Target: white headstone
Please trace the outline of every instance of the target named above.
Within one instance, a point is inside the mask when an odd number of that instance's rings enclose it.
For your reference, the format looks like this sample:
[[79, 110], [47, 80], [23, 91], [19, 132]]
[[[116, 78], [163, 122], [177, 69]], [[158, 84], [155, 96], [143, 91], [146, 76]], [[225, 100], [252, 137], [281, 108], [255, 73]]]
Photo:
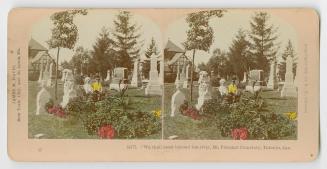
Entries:
[[220, 85], [218, 89], [219, 91], [221, 96], [226, 96], [228, 93], [227, 85], [226, 84], [226, 80], [222, 78], [219, 82], [220, 84]]
[[199, 111], [200, 110], [205, 101], [209, 100], [213, 97], [211, 97], [211, 92], [210, 79], [207, 72], [205, 71], [201, 71], [199, 74], [199, 79], [202, 79], [199, 82], [199, 94], [198, 101], [196, 107]]
[[281, 92], [281, 97], [297, 97], [297, 92], [296, 88], [294, 84], [293, 66], [293, 60], [291, 56], [289, 55], [286, 60], [286, 65], [285, 82]]
[[90, 77], [86, 77], [84, 80], [84, 83], [83, 88], [86, 94], [90, 94], [93, 93], [93, 89], [91, 85], [91, 81]]
[[47, 110], [45, 108], [46, 103], [48, 103], [51, 98], [51, 97], [50, 93], [46, 90], [45, 85], [46, 87], [46, 81], [42, 81], [41, 84], [41, 90], [38, 92], [36, 102], [37, 106], [36, 104], [36, 115], [39, 115], [47, 112]]
[[175, 86], [176, 88], [182, 85], [183, 83], [182, 79], [181, 81], [182, 73], [180, 71], [180, 65], [181, 64], [177, 63], [177, 70], [175, 82]]
[[246, 83], [247, 81], [247, 72], [244, 72], [244, 74], [243, 78], [242, 83]]
[[150, 68], [149, 77], [149, 81], [145, 90], [145, 94], [148, 95], [162, 95], [162, 86], [160, 80], [158, 76], [157, 63], [157, 56], [153, 54], [152, 54], [150, 58]]
[[189, 63], [185, 68], [185, 78], [183, 82], [183, 88], [188, 88], [189, 86], [189, 65], [190, 67]]
[[52, 80], [53, 74], [52, 76], [53, 72], [53, 64], [55, 63], [51, 62], [50, 66], [48, 72], [49, 70], [49, 76], [47, 80], [47, 85], [48, 87], [52, 86]]
[[131, 82], [131, 86], [134, 87], [141, 87], [142, 85], [141, 79], [139, 71], [139, 63], [137, 59], [134, 63], [133, 72], [133, 74]]
[[177, 90], [172, 96], [171, 101], [171, 117], [175, 116], [175, 115], [179, 110], [180, 105], [182, 105], [183, 104], [185, 100], [185, 96], [180, 90], [180, 85], [179, 87], [178, 85]]
[[273, 60], [270, 66], [270, 72], [268, 81], [267, 88], [270, 89], [274, 90], [274, 89], [278, 88], [276, 73], [276, 64]]
[[61, 103], [61, 105], [64, 109], [65, 108], [67, 104], [68, 104], [70, 100], [76, 97], [77, 97], [77, 93], [76, 88], [74, 81], [74, 77], [72, 73], [73, 72], [67, 72], [65, 81], [64, 82], [64, 92], [63, 99]]
[[43, 79], [44, 67], [43, 63], [41, 60], [41, 65], [40, 72], [39, 76], [38, 83], [42, 83]]
[[107, 71], [107, 75], [105, 81], [110, 81], [111, 77], [111, 73], [109, 69]]
[[118, 68], [114, 68], [113, 73], [112, 79], [109, 87], [110, 89], [119, 91], [121, 90], [121, 86], [123, 82], [124, 79], [127, 79], [127, 68], [121, 67], [116, 67]]

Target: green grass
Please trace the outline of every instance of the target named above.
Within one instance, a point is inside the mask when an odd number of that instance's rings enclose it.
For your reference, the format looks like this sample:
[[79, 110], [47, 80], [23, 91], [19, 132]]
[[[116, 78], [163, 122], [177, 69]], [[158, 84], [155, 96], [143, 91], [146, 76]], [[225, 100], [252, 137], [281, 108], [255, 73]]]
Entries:
[[[170, 136], [177, 135], [179, 139], [185, 140], [190, 139], [199, 140], [203, 139], [216, 140], [220, 140], [230, 139], [232, 138], [222, 137], [218, 129], [212, 126], [206, 126], [199, 120], [194, 120], [189, 117], [184, 116], [178, 113], [174, 115], [176, 116], [171, 118], [170, 114], [171, 108], [170, 109], [171, 102], [171, 98], [175, 90], [175, 84], [166, 84], [164, 89], [165, 93], [164, 100], [164, 111], [163, 115], [164, 121], [164, 139], [166, 139]], [[297, 98], [280, 98], [280, 92], [274, 91], [265, 91], [260, 94], [265, 100], [268, 106], [269, 110], [279, 114], [292, 111], [297, 111]], [[193, 94], [193, 100], [191, 103], [193, 105], [197, 104], [198, 90], [195, 86]], [[182, 89], [182, 91], [185, 95], [187, 99], [190, 99], [190, 91], [187, 89]], [[295, 135], [288, 138], [284, 139], [296, 139]], [[215, 96], [215, 92], [213, 92], [213, 97]]]
[[[95, 139], [99, 138], [95, 135], [89, 135], [85, 129], [81, 121], [74, 121], [62, 118], [57, 117], [46, 113], [39, 115], [35, 115], [36, 109], [36, 97], [37, 93], [40, 89], [39, 85], [35, 82], [30, 81], [28, 87], [29, 85], [28, 102], [28, 134], [29, 138], [34, 138], [34, 135], [41, 133], [45, 136], [42, 138], [53, 139]], [[144, 89], [129, 89], [126, 93], [129, 100], [128, 111], [141, 111], [152, 112], [150, 111], [161, 109], [161, 104], [162, 100], [161, 96], [144, 96]], [[59, 83], [58, 88], [58, 101], [55, 102], [58, 104], [61, 102], [63, 94], [63, 85]], [[160, 132], [143, 138], [137, 138], [140, 139], [161, 139], [161, 129]], [[54, 88], [48, 88], [48, 90], [54, 99]], [[113, 95], [117, 93], [116, 91], [108, 91]]]

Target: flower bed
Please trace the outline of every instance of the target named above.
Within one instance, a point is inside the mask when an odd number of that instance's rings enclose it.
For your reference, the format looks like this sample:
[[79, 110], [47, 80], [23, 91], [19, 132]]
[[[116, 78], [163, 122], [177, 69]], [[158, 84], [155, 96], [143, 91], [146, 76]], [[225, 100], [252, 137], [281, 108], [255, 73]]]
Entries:
[[267, 109], [267, 105], [263, 99], [259, 97], [251, 97], [242, 96], [238, 102], [234, 103], [227, 103], [222, 100], [214, 99], [205, 103], [203, 107], [203, 112], [206, 119], [202, 122], [208, 125], [213, 125], [217, 127], [220, 134], [224, 137], [230, 137], [234, 139], [238, 139], [242, 140], [249, 139], [266, 139], [264, 140], [282, 139], [296, 133], [296, 113], [292, 112], [281, 114], [274, 113]]

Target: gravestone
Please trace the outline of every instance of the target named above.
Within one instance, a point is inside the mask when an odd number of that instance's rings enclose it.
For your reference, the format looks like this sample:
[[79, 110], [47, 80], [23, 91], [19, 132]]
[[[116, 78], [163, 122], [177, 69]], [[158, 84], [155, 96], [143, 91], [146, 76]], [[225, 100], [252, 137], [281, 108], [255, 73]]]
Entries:
[[48, 73], [49, 72], [48, 74], [49, 76], [47, 80], [47, 86], [50, 87], [52, 86], [53, 70], [53, 64], [55, 63], [52, 62], [49, 67]]
[[145, 90], [145, 95], [162, 95], [162, 86], [160, 80], [158, 76], [157, 63], [157, 56], [153, 54], [152, 54], [150, 58], [150, 68], [149, 77], [149, 81]]
[[183, 88], [188, 88], [189, 86], [189, 69], [190, 65], [188, 64], [186, 67], [185, 79], [183, 83]]
[[40, 71], [38, 82], [39, 83], [41, 84], [43, 80], [44, 67], [43, 62], [41, 62], [41, 66]]
[[253, 93], [254, 91], [255, 86], [258, 86], [255, 88], [259, 88], [260, 85], [260, 89], [263, 84], [263, 70], [253, 70], [249, 71], [249, 76], [247, 80], [248, 80], [247, 85], [245, 89], [245, 91], [247, 91]]
[[247, 81], [247, 74], [248, 73], [244, 72], [242, 83], [246, 83]]
[[222, 78], [219, 82], [220, 84], [219, 88], [218, 89], [219, 92], [221, 96], [226, 96], [228, 93], [227, 85], [226, 84], [226, 80]]
[[270, 72], [268, 81], [267, 88], [270, 89], [274, 90], [274, 89], [278, 88], [277, 80], [276, 76], [276, 72], [275, 67], [276, 69], [276, 63], [273, 61], [270, 66]]
[[74, 76], [72, 72], [67, 72], [66, 77], [64, 83], [64, 92], [63, 99], [61, 103], [61, 105], [64, 109], [65, 108], [67, 104], [68, 104], [70, 100], [76, 97], [77, 97], [77, 93], [75, 83]]
[[93, 89], [91, 85], [91, 81], [90, 77], [85, 77], [84, 82], [83, 88], [85, 93], [88, 94], [89, 94], [93, 93]]
[[141, 87], [142, 85], [142, 83], [139, 71], [139, 63], [137, 59], [134, 63], [133, 72], [133, 74], [131, 82], [131, 86], [134, 87]]
[[38, 92], [36, 100], [36, 115], [39, 115], [47, 112], [47, 110], [45, 108], [46, 103], [48, 103], [51, 98], [51, 96], [49, 92], [47, 91], [45, 87], [46, 87], [46, 81], [43, 80], [41, 83], [41, 90]]
[[118, 67], [113, 70], [113, 75], [112, 80], [109, 87], [110, 89], [120, 91], [122, 83], [122, 81], [127, 79], [127, 68], [122, 67]]
[[293, 60], [291, 56], [289, 54], [286, 60], [286, 67], [285, 80], [284, 85], [281, 92], [281, 97], [297, 97], [297, 92], [296, 88], [294, 84], [293, 66]]
[[111, 73], [109, 69], [108, 68], [107, 73], [105, 80], [106, 82], [109, 81], [110, 81], [111, 77]]
[[197, 102], [196, 108], [199, 110], [200, 110], [205, 101], [210, 100], [211, 98], [211, 92], [210, 79], [207, 72], [205, 71], [201, 71], [199, 74], [200, 77], [199, 78], [199, 96]]
[[181, 89], [181, 86], [177, 86], [177, 91], [172, 95], [171, 102], [171, 117], [174, 117], [175, 115], [179, 110], [180, 105], [182, 105], [183, 104], [185, 99], [185, 95], [181, 92], [180, 87]]
[[62, 72], [62, 76], [61, 81], [63, 81], [64, 82], [66, 78], [68, 73], [72, 73], [72, 70], [68, 69], [64, 69]]
[[176, 88], [182, 85], [183, 83], [183, 81], [181, 79], [180, 64], [178, 62], [177, 65], [177, 71], [176, 75], [175, 86]]

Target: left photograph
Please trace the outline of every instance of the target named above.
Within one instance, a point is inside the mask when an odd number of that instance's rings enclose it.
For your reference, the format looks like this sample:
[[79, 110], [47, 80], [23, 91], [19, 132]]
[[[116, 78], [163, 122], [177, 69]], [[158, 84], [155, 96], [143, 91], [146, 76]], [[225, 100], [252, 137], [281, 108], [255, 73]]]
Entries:
[[58, 11], [36, 22], [31, 31], [28, 49], [28, 137], [32, 139], [162, 139], [162, 118], [163, 74], [162, 37], [159, 26], [150, 19], [138, 14], [129, 11], [115, 10], [80, 10], [76, 9]]

